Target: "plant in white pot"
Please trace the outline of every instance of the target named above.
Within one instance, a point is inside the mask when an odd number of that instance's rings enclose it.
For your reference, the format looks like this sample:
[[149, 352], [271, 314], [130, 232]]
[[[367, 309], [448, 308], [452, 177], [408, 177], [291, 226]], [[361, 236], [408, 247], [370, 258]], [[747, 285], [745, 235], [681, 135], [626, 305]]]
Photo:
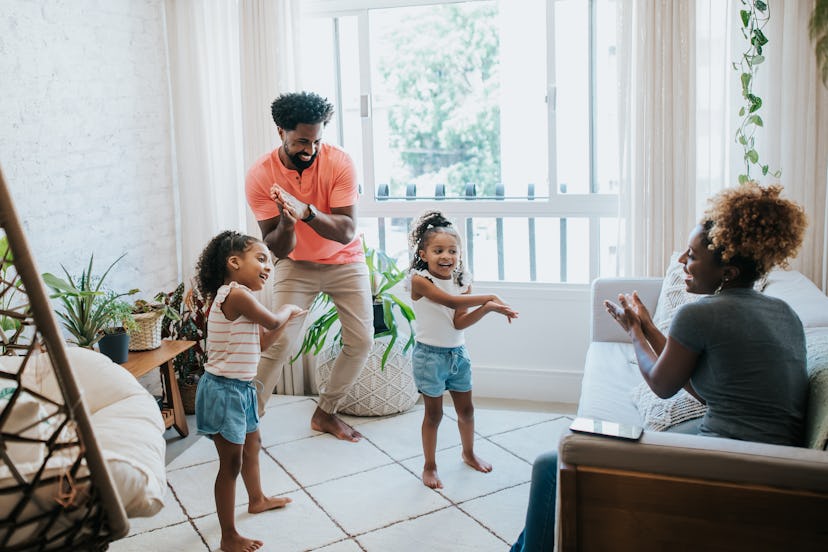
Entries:
[[[363, 240], [363, 245], [374, 306], [374, 343], [365, 367], [338, 411], [348, 414], [367, 416], [385, 415], [406, 410], [416, 403], [418, 396], [411, 369], [410, 350], [414, 343], [414, 333], [412, 322], [415, 316], [411, 307], [394, 293], [394, 288], [405, 279], [407, 272], [398, 267], [395, 259], [384, 252], [367, 246]], [[330, 297], [321, 293], [311, 306], [311, 312], [323, 311], [307, 327], [301, 346], [293, 360], [304, 354], [313, 354], [319, 358], [317, 378], [320, 389], [326, 385], [335, 360], [341, 349], [341, 329], [338, 324], [338, 313]], [[400, 330], [407, 327], [407, 335]]]

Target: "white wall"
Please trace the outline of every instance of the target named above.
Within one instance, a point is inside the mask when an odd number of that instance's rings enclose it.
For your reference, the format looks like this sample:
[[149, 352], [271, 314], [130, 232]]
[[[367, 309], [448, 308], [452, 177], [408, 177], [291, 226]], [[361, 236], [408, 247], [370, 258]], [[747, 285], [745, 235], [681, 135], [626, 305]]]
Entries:
[[129, 254], [112, 270], [110, 283], [117, 291], [140, 287], [143, 296], [174, 287], [178, 274], [175, 232], [169, 102], [163, 0], [50, 0], [36, 1], [0, 0], [0, 164], [40, 270], [59, 273], [61, 262], [72, 273], [80, 273], [93, 252], [98, 273], [125, 251]]
[[570, 287], [544, 286], [541, 291], [531, 286], [489, 287], [477, 282], [474, 287], [474, 293], [495, 293], [519, 312], [519, 318], [509, 325], [502, 316], [488, 315], [475, 325], [466, 330], [466, 341], [472, 361], [474, 394], [478, 396], [556, 402], [577, 403], [589, 339], [590, 290], [588, 285]]

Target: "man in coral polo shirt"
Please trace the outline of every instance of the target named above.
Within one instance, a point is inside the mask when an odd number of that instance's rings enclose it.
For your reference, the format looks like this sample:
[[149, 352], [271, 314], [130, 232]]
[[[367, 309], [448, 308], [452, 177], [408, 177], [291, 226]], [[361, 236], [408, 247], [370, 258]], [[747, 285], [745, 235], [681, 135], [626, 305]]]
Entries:
[[[276, 305], [295, 304], [307, 309], [321, 291], [331, 297], [337, 309], [342, 327], [342, 350], [336, 361], [328, 384], [311, 419], [311, 429], [329, 433], [343, 440], [358, 441], [362, 435], [335, 416], [338, 405], [346, 395], [365, 363], [373, 341], [373, 319], [368, 274], [361, 243], [356, 233], [358, 188], [354, 163], [345, 151], [321, 141], [323, 130], [333, 115], [333, 105], [316, 93], [301, 92], [281, 94], [270, 106], [282, 145], [255, 162], [246, 176], [246, 197], [261, 229], [264, 241], [277, 259], [273, 273]], [[257, 377], [263, 384], [258, 397], [260, 416], [280, 377], [282, 368], [299, 337], [305, 317], [292, 319], [276, 343], [262, 354]]]

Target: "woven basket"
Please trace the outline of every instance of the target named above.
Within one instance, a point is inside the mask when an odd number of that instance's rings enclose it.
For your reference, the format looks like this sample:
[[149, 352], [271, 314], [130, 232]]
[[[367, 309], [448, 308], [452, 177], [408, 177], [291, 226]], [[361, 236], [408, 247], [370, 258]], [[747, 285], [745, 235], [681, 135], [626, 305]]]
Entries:
[[190, 415], [195, 414], [195, 404], [197, 384], [180, 384], [179, 389], [185, 414]]
[[133, 315], [138, 327], [130, 332], [129, 351], [142, 351], [155, 349], [161, 346], [161, 335], [163, 320], [163, 311], [153, 311], [155, 312], [142, 313]]
[[[416, 404], [419, 397], [413, 377], [410, 350], [403, 354], [403, 348], [399, 341], [393, 346], [383, 371], [381, 367], [382, 357], [387, 345], [387, 337], [375, 340], [365, 366], [351, 388], [348, 394], [339, 405], [338, 412], [359, 416], [382, 416], [406, 411]], [[330, 374], [340, 350], [339, 345], [333, 345], [320, 352], [317, 379], [320, 392], [324, 391], [330, 378]]]

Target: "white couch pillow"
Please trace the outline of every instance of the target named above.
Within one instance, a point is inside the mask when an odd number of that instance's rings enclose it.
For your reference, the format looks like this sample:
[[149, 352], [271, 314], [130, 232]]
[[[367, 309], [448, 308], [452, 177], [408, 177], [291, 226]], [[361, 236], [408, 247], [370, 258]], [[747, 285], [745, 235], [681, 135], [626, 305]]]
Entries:
[[665, 336], [674, 315], [678, 308], [687, 303], [693, 303], [705, 295], [687, 293], [684, 279], [684, 266], [678, 262], [680, 252], [674, 252], [671, 257], [665, 275], [653, 317], [653, 322]]

